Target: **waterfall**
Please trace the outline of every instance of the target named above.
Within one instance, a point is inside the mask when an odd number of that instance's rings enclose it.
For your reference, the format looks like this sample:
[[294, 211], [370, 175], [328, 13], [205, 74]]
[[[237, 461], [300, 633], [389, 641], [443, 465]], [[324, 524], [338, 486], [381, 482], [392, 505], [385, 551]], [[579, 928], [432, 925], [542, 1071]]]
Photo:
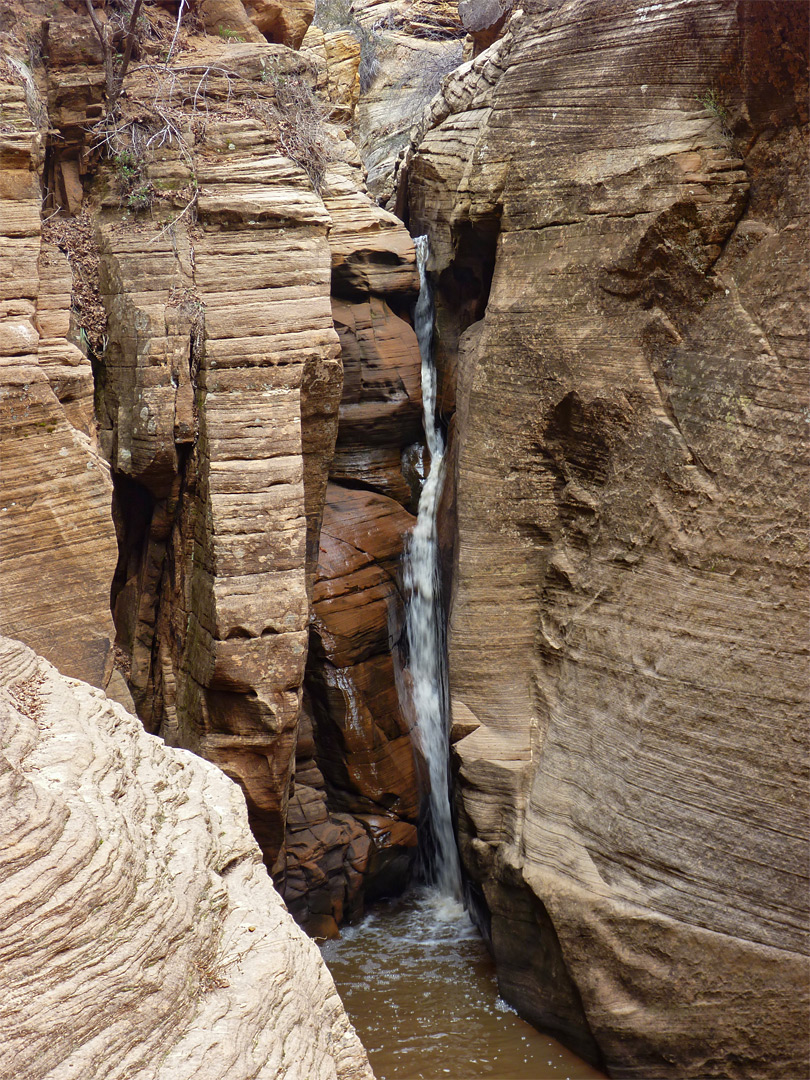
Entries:
[[444, 439], [436, 418], [436, 374], [432, 352], [434, 310], [432, 289], [425, 270], [428, 253], [428, 237], [415, 238], [420, 285], [414, 320], [422, 361], [421, 370], [425, 433], [431, 457], [430, 469], [419, 500], [417, 522], [411, 533], [404, 558], [404, 579], [407, 597], [406, 622], [410, 656], [413, 701], [419, 740], [427, 765], [430, 788], [426, 826], [427, 841], [422, 844], [426, 876], [442, 895], [461, 899], [461, 876], [450, 806], [448, 701], [444, 634], [436, 519], [444, 474]]

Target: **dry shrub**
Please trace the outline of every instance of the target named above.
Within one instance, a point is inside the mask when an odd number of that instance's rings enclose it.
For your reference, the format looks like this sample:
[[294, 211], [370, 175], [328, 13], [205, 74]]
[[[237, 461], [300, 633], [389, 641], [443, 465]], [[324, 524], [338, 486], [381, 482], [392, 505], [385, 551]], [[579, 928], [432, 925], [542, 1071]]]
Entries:
[[67, 256], [72, 274], [71, 308], [93, 354], [99, 356], [103, 353], [107, 338], [107, 315], [101, 298], [99, 275], [99, 252], [93, 233], [92, 222], [86, 209], [75, 217], [66, 217], [56, 214], [45, 220], [42, 227], [42, 239], [55, 245]]
[[[436, 53], [425, 50], [419, 53], [412, 72], [419, 76], [420, 101], [426, 105], [440, 90], [443, 79], [461, 64], [463, 56], [463, 44], [459, 41], [456, 45], [440, 53]], [[408, 81], [413, 81], [413, 74], [409, 74]]]
[[351, 0], [317, 0], [313, 24], [326, 32], [341, 30], [350, 30], [360, 43], [361, 48], [359, 72], [360, 87], [362, 92], [366, 92], [381, 69], [378, 53], [383, 23], [377, 24], [371, 29], [364, 27], [357, 19], [351, 9]]
[[304, 169], [316, 190], [320, 190], [325, 170], [331, 158], [325, 123], [328, 112], [327, 108], [301, 76], [283, 72], [274, 66], [269, 66], [265, 73], [265, 81], [272, 84], [276, 102], [269, 103], [258, 98], [247, 102], [248, 111], [278, 131], [279, 141], [286, 155]]
[[315, 12], [313, 21], [314, 25], [327, 32], [342, 29], [353, 29], [357, 21], [351, 9], [351, 0], [316, 0]]

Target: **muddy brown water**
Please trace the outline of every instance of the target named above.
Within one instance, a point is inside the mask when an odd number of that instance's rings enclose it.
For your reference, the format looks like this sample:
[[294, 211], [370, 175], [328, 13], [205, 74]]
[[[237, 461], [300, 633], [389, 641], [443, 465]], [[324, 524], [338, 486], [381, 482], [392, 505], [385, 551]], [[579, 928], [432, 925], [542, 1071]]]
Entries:
[[588, 1080], [604, 1076], [555, 1041], [527, 1024], [499, 997], [493, 964], [480, 936], [459, 904], [426, 889], [373, 909], [358, 925], [342, 929], [341, 938], [324, 943], [321, 950], [378, 1080]]

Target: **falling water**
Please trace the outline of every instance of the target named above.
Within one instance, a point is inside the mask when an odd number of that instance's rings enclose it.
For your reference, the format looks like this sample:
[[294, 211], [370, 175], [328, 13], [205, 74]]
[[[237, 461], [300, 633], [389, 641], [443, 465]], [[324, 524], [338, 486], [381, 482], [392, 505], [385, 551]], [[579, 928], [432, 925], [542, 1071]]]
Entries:
[[422, 386], [425, 434], [431, 457], [430, 469], [419, 500], [417, 523], [411, 533], [404, 564], [404, 578], [408, 599], [406, 619], [410, 656], [413, 702], [420, 743], [427, 765], [430, 788], [427, 818], [427, 843], [422, 843], [426, 877], [442, 894], [457, 900], [461, 897], [461, 874], [451, 815], [448, 752], [449, 743], [444, 629], [442, 611], [436, 519], [444, 474], [444, 439], [436, 418], [436, 371], [433, 363], [432, 348], [434, 310], [432, 289], [425, 270], [428, 253], [428, 238], [423, 236], [415, 240], [420, 280], [420, 292], [415, 311], [415, 327], [422, 359]]
[[[430, 783], [430, 799], [422, 834], [422, 853], [428, 885], [370, 911], [359, 925], [343, 929], [340, 937], [323, 945], [323, 952], [351, 1018], [367, 1048], [375, 1074], [383, 1080], [432, 1080], [444, 1076], [480, 1080], [509, 1077], [518, 1080], [593, 1078], [601, 1075], [550, 1039], [529, 1027], [498, 997], [494, 968], [483, 943], [461, 902], [460, 866], [451, 819], [449, 782], [447, 685], [436, 520], [444, 469], [444, 440], [436, 419], [436, 375], [432, 360], [433, 302], [425, 271], [427, 238], [416, 239], [421, 288], [414, 321], [421, 350], [425, 430], [432, 461], [404, 562], [413, 704]], [[353, 719], [356, 698], [345, 687]]]

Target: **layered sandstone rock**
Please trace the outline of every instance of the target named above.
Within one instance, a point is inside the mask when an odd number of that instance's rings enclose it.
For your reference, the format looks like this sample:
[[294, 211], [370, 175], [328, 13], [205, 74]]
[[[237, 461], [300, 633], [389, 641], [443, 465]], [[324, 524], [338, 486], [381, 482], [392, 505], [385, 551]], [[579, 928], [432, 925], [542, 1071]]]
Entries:
[[[341, 386], [339, 348], [330, 312], [329, 217], [305, 170], [286, 155], [283, 131], [271, 111], [278, 80], [315, 78], [304, 60], [279, 46], [219, 45], [181, 67], [179, 98], [196, 90], [215, 111], [193, 150], [156, 152], [146, 164], [122, 211], [114, 180], [96, 215], [102, 294], [108, 313], [108, 343], [103, 368], [102, 440], [113, 464], [116, 518], [121, 555], [112, 592], [118, 636], [128, 657], [131, 690], [148, 728], [215, 761], [244, 786], [255, 832], [271, 865], [281, 846], [294, 753], [309, 622], [307, 557], [314, 561]], [[149, 88], [132, 81], [129, 97], [144, 100]], [[194, 109], [178, 120], [194, 124]], [[143, 190], [151, 205], [139, 206]]]
[[418, 346], [411, 326], [396, 315], [384, 298], [372, 295], [364, 302], [352, 303], [335, 297], [332, 307], [333, 318], [341, 343], [344, 375], [337, 443], [330, 473], [335, 480], [361, 483], [406, 504], [413, 502], [411, 489], [403, 474], [403, 453], [421, 439], [421, 396]]
[[296, 49], [300, 46], [314, 15], [315, 0], [199, 0], [196, 6], [198, 14], [204, 26], [210, 33], [241, 42], [262, 43], [266, 41]]
[[6, 833], [0, 894], [0, 994], [3, 1034], [0, 1075], [35, 1080], [72, 1075], [99, 1078], [307, 1078], [372, 1079], [370, 1067], [316, 948], [295, 925], [271, 885], [248, 827], [242, 793], [216, 768], [147, 734], [133, 716], [85, 683], [64, 677], [19, 642], [0, 638], [0, 789]]
[[[348, 12], [332, 11], [327, 4], [318, 16], [323, 29], [351, 34], [359, 44], [359, 99], [353, 114], [352, 137], [359, 149], [368, 174], [367, 180], [370, 193], [384, 205], [393, 193], [393, 176], [396, 159], [408, 141], [410, 129], [439, 88], [443, 77], [461, 61], [463, 30], [455, 3], [435, 0], [410, 0], [406, 3], [375, 0], [355, 0]], [[316, 42], [314, 26], [305, 43]], [[327, 39], [338, 39], [337, 33], [328, 33]]]
[[450, 675], [457, 735], [459, 830], [465, 866], [486, 903], [502, 993], [536, 1023], [553, 1030], [618, 1076], [797, 1076], [807, 1064], [806, 537], [806, 136], [807, 16], [794, 4], [563, 2], [528, 5], [513, 17], [505, 36], [452, 79], [408, 168], [410, 223], [431, 234], [439, 310], [440, 356], [454, 391], [455, 580], [450, 630]]
[[[341, 340], [351, 372], [342, 479], [409, 503], [412, 489], [402, 476], [401, 451], [419, 437], [418, 346], [405, 318], [417, 289], [413, 244], [399, 221], [371, 201], [363, 185], [358, 153], [312, 95], [318, 89], [332, 96], [331, 118], [347, 122], [356, 99], [359, 46], [351, 33], [323, 35], [300, 54], [244, 30], [239, 6], [210, 3], [198, 12], [215, 37], [200, 40], [181, 27], [171, 69], [151, 61], [131, 69], [113, 122], [104, 123], [102, 53], [88, 16], [67, 8], [47, 12], [46, 114], [24, 69], [10, 66], [9, 93], [27, 126], [9, 145], [21, 182], [4, 190], [15, 199], [8, 234], [24, 237], [26, 267], [13, 244], [7, 253], [18, 279], [0, 343], [7, 354], [38, 348], [34, 374], [17, 359], [8, 369], [10, 418], [15, 424], [30, 383], [51, 396], [20, 436], [59, 433], [57, 468], [76, 498], [54, 531], [42, 530], [47, 563], [26, 548], [25, 519], [35, 452], [50, 456], [34, 439], [7, 453], [14, 559], [4, 564], [17, 589], [10, 627], [46, 649], [58, 634], [56, 658], [73, 672], [106, 683], [112, 669], [108, 601], [111, 582], [119, 687], [124, 675], [147, 728], [214, 761], [242, 784], [266, 861], [294, 892], [303, 876], [311, 912], [323, 907], [317, 879], [327, 862], [329, 928], [361, 907], [365, 871], [382, 876], [380, 850], [413, 851], [416, 791], [406, 726], [397, 704], [389, 639], [378, 642], [377, 668], [358, 691], [397, 744], [395, 809], [386, 803], [390, 781], [359, 780], [361, 824], [330, 793], [317, 765], [309, 715], [298, 737], [309, 621], [328, 471], [333, 457], [342, 380]], [[79, 548], [71, 560], [71, 582], [84, 596], [54, 588], [51, 548], [66, 549], [60, 527]], [[411, 516], [394, 501], [395, 527], [384, 534], [390, 580]], [[40, 133], [57, 128], [45, 170], [49, 220], [40, 239]], [[101, 443], [113, 475], [94, 448], [93, 383], [89, 360], [66, 337], [82, 341], [95, 365]], [[381, 751], [376, 723], [369, 726], [367, 775], [378, 769]], [[290, 852], [282, 852], [289, 795], [293, 796]], [[114, 568], [109, 504], [112, 498], [119, 554]], [[379, 515], [370, 511], [363, 530], [374, 531]], [[336, 885], [336, 851], [343, 852], [342, 876]], [[107, 549], [97, 537], [102, 510]], [[347, 529], [358, 531], [357, 513], [350, 512]], [[24, 574], [42, 593], [26, 591]], [[297, 754], [301, 784], [292, 782]], [[364, 752], [355, 743], [353, 770]]]
[[90, 363], [71, 340], [71, 275], [64, 255], [42, 237], [40, 171], [44, 147], [39, 128], [42, 109], [29, 72], [21, 62], [8, 60], [0, 73], [0, 95], [3, 119], [0, 128], [0, 390], [0, 528], [3, 534], [0, 567], [0, 628], [28, 642], [68, 674], [105, 687], [111, 679], [113, 626], [109, 611], [109, 587], [116, 560], [115, 536], [110, 512], [111, 488], [109, 469], [94, 440], [93, 383]]
[[368, 195], [344, 178], [331, 173], [325, 200], [333, 225], [328, 238], [332, 255], [332, 318], [340, 341], [344, 378], [335, 455], [330, 466], [331, 479], [347, 484], [361, 485], [410, 505], [413, 500], [410, 486], [403, 475], [403, 452], [422, 439], [421, 358], [414, 330], [407, 318], [419, 290], [413, 242], [398, 218], [370, 202]]
[[361, 46], [357, 37], [349, 30], [339, 30], [327, 33], [314, 25], [309, 27], [302, 45], [303, 49], [309, 51], [317, 58], [319, 74], [318, 89], [329, 102], [332, 117], [339, 123], [350, 124], [360, 93], [359, 69], [361, 56]]
[[[293, 763], [309, 621], [308, 587], [315, 566], [328, 466], [334, 447], [342, 374], [330, 305], [329, 215], [314, 187], [329, 131], [313, 126], [321, 114], [310, 93], [318, 75], [309, 61], [280, 45], [202, 40], [171, 69], [142, 64], [127, 82], [114, 125], [99, 128], [102, 73], [89, 19], [60, 9], [48, 25], [47, 114], [23, 64], [4, 60], [9, 134], [4, 182], [8, 298], [0, 341], [6, 356], [8, 425], [4, 425], [4, 626], [42, 648], [67, 671], [105, 685], [112, 675], [110, 585], [121, 668], [147, 727], [218, 762], [245, 787], [255, 828], [270, 863], [281, 846]], [[42, 135], [49, 124], [58, 129], [45, 178], [50, 203], [43, 241], [40, 235]], [[95, 447], [91, 364], [65, 336], [81, 340], [96, 364], [100, 440], [113, 474]]]
[[360, 913], [364, 900], [403, 889], [415, 854], [418, 801], [410, 722], [398, 698], [403, 601], [398, 573], [405, 535], [414, 519], [402, 504], [412, 502], [411, 489], [402, 474], [402, 451], [421, 435], [418, 343], [410, 324], [396, 312], [412, 305], [418, 285], [413, 244], [399, 221], [372, 204], [348, 172], [329, 170], [322, 193], [333, 223], [329, 238], [332, 257], [332, 315], [340, 339], [344, 376], [337, 444], [323, 517], [307, 672], [308, 699], [299, 733], [294, 791], [288, 811], [285, 851], [274, 869], [276, 880], [297, 919], [315, 934], [334, 934], [341, 919]]

